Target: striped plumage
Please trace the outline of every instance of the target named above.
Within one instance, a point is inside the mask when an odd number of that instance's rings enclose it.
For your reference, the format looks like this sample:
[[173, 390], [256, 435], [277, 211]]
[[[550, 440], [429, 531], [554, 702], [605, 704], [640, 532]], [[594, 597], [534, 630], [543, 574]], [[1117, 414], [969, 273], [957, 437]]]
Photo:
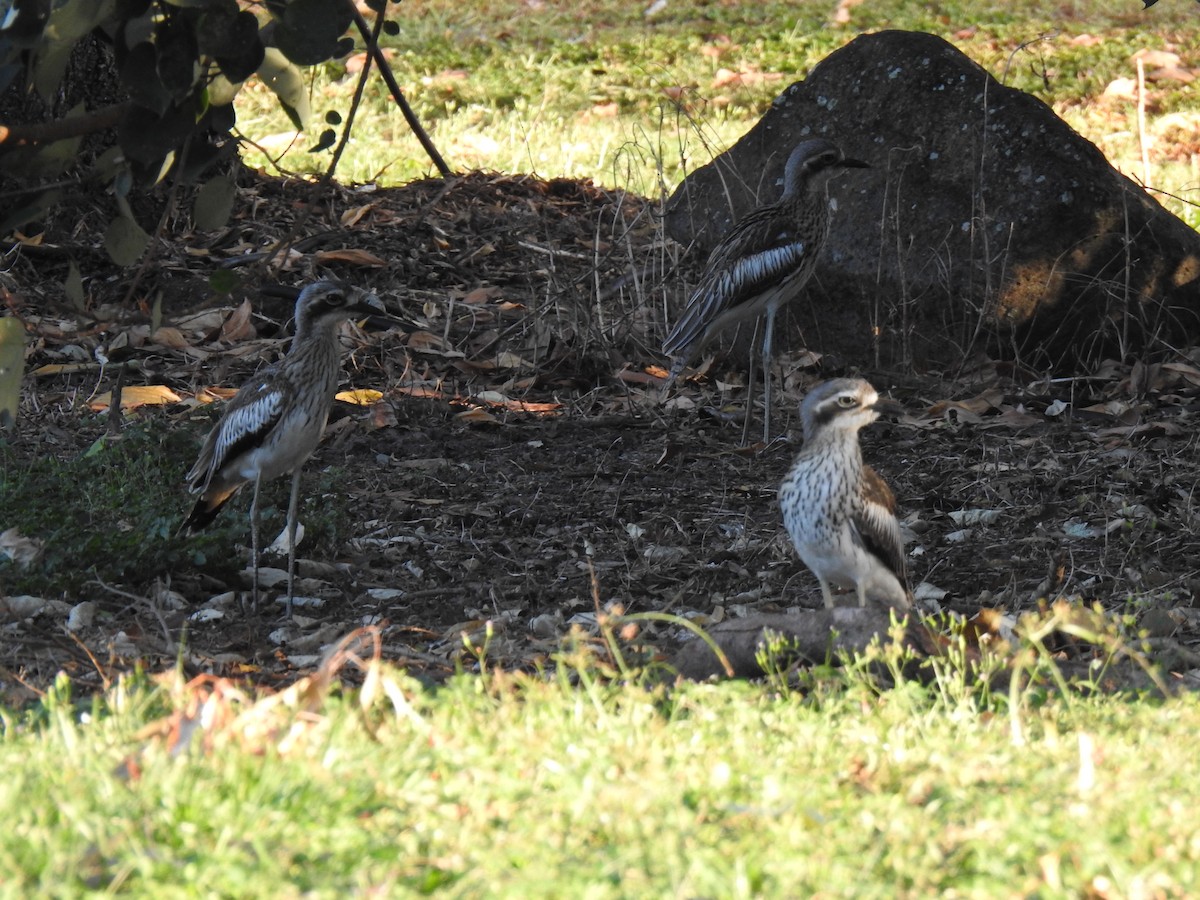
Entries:
[[258, 534], [257, 505], [260, 483], [290, 472], [294, 473], [288, 517], [289, 545], [288, 611], [290, 616], [293, 585], [296, 508], [301, 468], [322, 437], [338, 382], [340, 369], [337, 327], [342, 320], [383, 312], [378, 300], [340, 282], [329, 280], [305, 286], [295, 305], [296, 329], [289, 352], [283, 359], [261, 370], [241, 387], [205, 440], [197, 459], [186, 477], [192, 492], [201, 494], [181, 528], [195, 531], [208, 525], [225, 505], [244, 485], [254, 484], [254, 498], [251, 511], [255, 580], [253, 588], [257, 599]]
[[790, 154], [784, 169], [782, 194], [777, 202], [755, 209], [737, 223], [710, 254], [706, 267], [682, 314], [663, 343], [663, 352], [672, 358], [669, 386], [698, 352], [723, 331], [739, 323], [766, 315], [763, 351], [765, 382], [764, 441], [769, 441], [770, 403], [770, 365], [774, 318], [779, 307], [796, 297], [811, 275], [829, 230], [829, 202], [825, 189], [829, 178], [846, 168], [867, 167], [866, 163], [845, 157], [839, 147], [824, 139], [809, 139], [797, 145]]
[[806, 396], [800, 408], [805, 441], [780, 488], [779, 499], [784, 522], [799, 556], [818, 578], [826, 607], [834, 606], [831, 585], [855, 590], [860, 606], [870, 601], [904, 610], [912, 605], [907, 585], [903, 544], [891, 489], [875, 471], [863, 463], [858, 434], [860, 429], [874, 422], [881, 413], [899, 413], [903, 409], [891, 400], [881, 399], [869, 383], [861, 379], [837, 379], [821, 383]]

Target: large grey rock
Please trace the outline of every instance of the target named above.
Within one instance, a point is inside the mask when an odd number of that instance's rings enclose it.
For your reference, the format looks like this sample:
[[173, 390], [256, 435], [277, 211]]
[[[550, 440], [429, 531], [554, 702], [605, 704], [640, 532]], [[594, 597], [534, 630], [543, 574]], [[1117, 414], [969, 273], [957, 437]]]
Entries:
[[1139, 351], [1160, 341], [1183, 342], [1200, 336], [1200, 236], [1108, 164], [1101, 152], [1030, 94], [1005, 87], [946, 41], [924, 33], [890, 31], [859, 37], [821, 62], [806, 79], [787, 88], [760, 122], [730, 151], [690, 176], [669, 201], [667, 233], [684, 244], [695, 242], [699, 258], [749, 208], [777, 197], [782, 168], [791, 146], [807, 135], [828, 137], [874, 168], [847, 173], [830, 187], [837, 206], [827, 248], [805, 301], [792, 304], [809, 347], [859, 364], [932, 365], [951, 363], [981, 349], [1020, 357], [1023, 362], [1063, 368], [1106, 353]]

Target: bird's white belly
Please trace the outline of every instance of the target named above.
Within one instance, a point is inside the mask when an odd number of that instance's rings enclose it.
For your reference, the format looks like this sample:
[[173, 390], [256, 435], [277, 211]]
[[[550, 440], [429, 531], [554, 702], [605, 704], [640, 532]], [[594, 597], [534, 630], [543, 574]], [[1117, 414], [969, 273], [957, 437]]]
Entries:
[[857, 484], [858, 478], [852, 466], [845, 466], [834, 454], [822, 454], [806, 460], [798, 460], [781, 487], [780, 502], [785, 525], [800, 558], [819, 578], [840, 589], [854, 589], [861, 585], [868, 595], [888, 597], [905, 593], [894, 575], [870, 553], [856, 535], [850, 520], [859, 501], [844, 495], [848, 485]]
[[846, 482], [845, 473], [827, 459], [808, 460], [808, 465], [796, 465], [783, 485], [780, 499], [785, 525], [799, 554], [805, 563], [824, 578], [842, 584], [848, 574], [846, 570], [858, 568], [845, 562], [854, 556], [854, 542], [848, 518], [849, 503], [837, 488]]
[[324, 432], [327, 416], [322, 414], [319, 427], [314, 428], [311, 414], [304, 410], [294, 410], [278, 423], [264, 444], [245, 453], [239, 463], [238, 474], [249, 482], [258, 478], [267, 481], [290, 472], [303, 463], [316, 447]]
[[829, 542], [822, 542], [805, 545], [797, 545], [800, 557], [808, 567], [831, 584], [843, 589], [853, 589], [866, 581], [878, 565], [860, 545], [853, 541], [847, 528], [845, 533], [837, 536], [836, 544]]

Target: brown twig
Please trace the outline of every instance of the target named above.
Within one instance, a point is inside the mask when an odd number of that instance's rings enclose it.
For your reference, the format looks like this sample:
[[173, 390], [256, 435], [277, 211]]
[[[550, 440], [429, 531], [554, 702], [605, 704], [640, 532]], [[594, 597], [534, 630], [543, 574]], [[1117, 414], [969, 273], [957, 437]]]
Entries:
[[117, 378], [111, 390], [109, 408], [107, 418], [107, 434], [111, 437], [116, 437], [120, 435], [121, 431], [122, 416], [121, 403], [124, 379], [127, 367], [126, 363], [121, 363], [118, 367]]
[[[355, 5], [355, 0], [346, 0], [354, 18], [355, 23], [367, 46], [369, 54], [374, 59], [387, 86], [410, 128], [443, 178], [451, 176], [452, 171], [440, 154], [408, 103], [378, 44], [377, 39], [371, 36], [371, 31], [366, 21]], [[383, 20], [384, 12], [377, 13], [379, 20]]]
[[66, 118], [49, 122], [24, 125], [5, 125], [0, 122], [0, 145], [24, 146], [45, 144], [69, 138], [80, 137], [116, 126], [133, 103], [128, 101], [100, 109], [86, 115]]
[[[368, 79], [373, 56], [369, 54], [358, 79], [344, 123], [341, 137], [335, 149], [331, 160], [314, 191], [312, 201], [295, 220], [286, 236], [278, 242], [274, 248], [265, 254], [266, 261], [287, 253], [291, 248], [299, 246], [301, 242], [296, 240], [300, 229], [328, 191], [333, 181], [336, 169], [352, 132], [352, 128]], [[369, 46], [377, 46], [377, 39], [382, 30], [384, 19], [380, 14], [373, 32], [363, 33]]]
[[[368, 78], [372, 61], [377, 57], [369, 51], [360, 74], [344, 124], [341, 137], [334, 151], [333, 157], [325, 177], [327, 181], [331, 180], [352, 132], [352, 127], [358, 111]], [[369, 31], [363, 30], [362, 34], [369, 50], [378, 47], [378, 39], [384, 25], [384, 16], [381, 11], [377, 16], [374, 29]]]

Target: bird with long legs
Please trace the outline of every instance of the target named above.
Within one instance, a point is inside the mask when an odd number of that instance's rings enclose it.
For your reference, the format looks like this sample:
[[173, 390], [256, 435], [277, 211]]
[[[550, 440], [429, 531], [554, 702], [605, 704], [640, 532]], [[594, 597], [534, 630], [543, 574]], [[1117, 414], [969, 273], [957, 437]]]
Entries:
[[799, 556], [818, 579], [826, 608], [835, 606], [831, 586], [855, 590], [860, 607], [874, 602], [900, 610], [910, 609], [912, 598], [908, 589], [902, 535], [895, 513], [895, 497], [886, 482], [863, 461], [858, 432], [884, 414], [901, 415], [903, 406], [880, 396], [866, 380], [841, 378], [820, 383], [805, 396], [801, 408], [804, 442], [778, 492], [783, 521]]
[[337, 326], [346, 319], [384, 313], [379, 299], [338, 281], [326, 280], [305, 286], [295, 304], [295, 333], [287, 356], [259, 371], [238, 390], [205, 440], [196, 461], [186, 476], [191, 492], [201, 494], [180, 528], [192, 531], [206, 527], [237, 492], [247, 484], [254, 485], [250, 512], [254, 576], [252, 588], [253, 603], [257, 608], [259, 584], [259, 498], [261, 483], [291, 472], [292, 480], [287, 517], [287, 532], [289, 549], [286, 616], [292, 618], [298, 497], [302, 467], [323, 436], [339, 378], [340, 366]]
[[770, 367], [775, 316], [781, 307], [796, 297], [811, 277], [828, 234], [830, 217], [826, 187], [830, 178], [846, 169], [870, 167], [864, 162], [848, 157], [832, 142], [819, 138], [802, 141], [791, 151], [784, 169], [782, 196], [775, 203], [757, 208], [742, 218], [711, 252], [704, 271], [685, 308], [661, 347], [673, 361], [664, 393], [696, 355], [719, 334], [743, 322], [766, 316], [762, 355], [764, 370], [764, 444], [770, 441], [771, 384]]

